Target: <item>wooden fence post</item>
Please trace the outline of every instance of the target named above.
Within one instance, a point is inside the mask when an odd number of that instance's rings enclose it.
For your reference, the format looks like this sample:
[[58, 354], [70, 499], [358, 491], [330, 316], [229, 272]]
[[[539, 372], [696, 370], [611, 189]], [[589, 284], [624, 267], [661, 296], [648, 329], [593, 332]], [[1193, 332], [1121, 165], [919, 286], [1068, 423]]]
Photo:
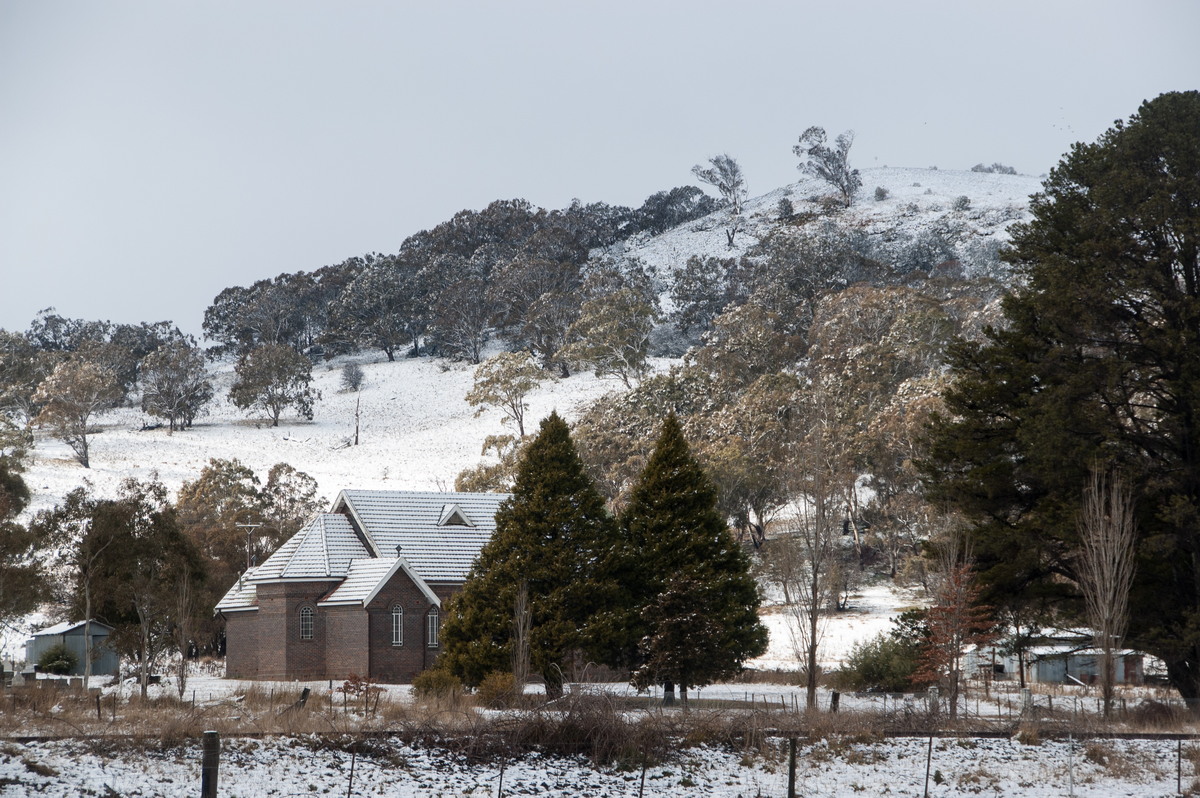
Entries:
[[789, 739], [789, 766], [788, 779], [787, 798], [796, 798], [796, 772], [797, 750], [797, 740], [794, 736]]
[[220, 740], [218, 731], [204, 731], [203, 736], [202, 771], [201, 798], [217, 798], [217, 791], [220, 751]]

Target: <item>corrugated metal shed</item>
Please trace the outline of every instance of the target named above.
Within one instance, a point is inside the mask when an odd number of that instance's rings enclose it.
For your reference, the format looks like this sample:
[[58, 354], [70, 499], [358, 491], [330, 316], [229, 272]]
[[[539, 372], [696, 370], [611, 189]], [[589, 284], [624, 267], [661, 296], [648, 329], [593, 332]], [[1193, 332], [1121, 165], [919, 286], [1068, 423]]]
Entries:
[[[47, 649], [60, 644], [64, 646], [75, 656], [77, 664], [68, 675], [83, 675], [85, 668], [84, 659], [86, 655], [85, 628], [87, 624], [83, 621], [57, 624], [37, 631], [26, 641], [26, 659], [29, 664], [36, 663]], [[114, 675], [118, 673], [119, 663], [117, 655], [106, 643], [113, 626], [92, 619], [89, 630], [92, 641], [92, 654], [93, 658], [91, 673], [95, 675]]]

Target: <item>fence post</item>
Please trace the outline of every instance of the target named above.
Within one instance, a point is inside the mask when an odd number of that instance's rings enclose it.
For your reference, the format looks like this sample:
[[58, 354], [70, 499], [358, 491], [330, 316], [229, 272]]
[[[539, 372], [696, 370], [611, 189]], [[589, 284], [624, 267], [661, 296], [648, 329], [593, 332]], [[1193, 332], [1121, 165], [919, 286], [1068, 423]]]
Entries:
[[217, 798], [218, 777], [220, 754], [220, 740], [218, 731], [204, 731], [203, 736], [202, 747], [201, 798]]
[[1073, 798], [1074, 794], [1074, 748], [1073, 733], [1069, 732], [1068, 736], [1069, 746], [1069, 794], [1070, 798]]
[[796, 780], [797, 740], [794, 736], [789, 739], [789, 762], [788, 783], [787, 798], [796, 798], [795, 784]]
[[933, 737], [931, 733], [928, 743], [924, 790], [924, 798], [928, 798], [929, 794], [929, 790], [928, 788], [930, 773], [933, 741]]
[[831, 702], [830, 707], [832, 714], [837, 714], [839, 709], [840, 697], [840, 693], [837, 691], [832, 691], [831, 696]]

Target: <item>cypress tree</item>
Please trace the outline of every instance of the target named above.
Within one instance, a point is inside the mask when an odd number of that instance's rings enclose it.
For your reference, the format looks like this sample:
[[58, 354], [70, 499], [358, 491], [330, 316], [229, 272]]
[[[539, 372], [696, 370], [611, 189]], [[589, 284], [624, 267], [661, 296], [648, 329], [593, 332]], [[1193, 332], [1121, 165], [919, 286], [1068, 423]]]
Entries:
[[476, 686], [490, 672], [508, 670], [512, 665], [515, 632], [514, 613], [522, 583], [527, 587], [530, 668], [542, 674], [549, 697], [561, 695], [564, 664], [573, 650], [590, 648], [589, 621], [614, 599], [613, 585], [604, 576], [609, 573], [610, 554], [618, 538], [616, 525], [584, 470], [565, 423], [556, 413], [542, 421], [538, 436], [530, 443], [520, 463], [511, 498], [504, 502], [496, 515], [496, 533], [482, 551], [462, 591], [450, 602], [443, 634], [445, 649], [441, 663], [470, 686]]
[[690, 450], [677, 419], [672, 413], [665, 421], [655, 447], [621, 519], [629, 550], [623, 580], [631, 601], [626, 641], [638, 641], [636, 683], [640, 688], [656, 682], [664, 684], [669, 699], [676, 683], [681, 686], [685, 700], [687, 686], [702, 686], [740, 671], [745, 661], [765, 652], [768, 634], [756, 615], [760, 600], [747, 554], [737, 545], [717, 507], [717, 491]]

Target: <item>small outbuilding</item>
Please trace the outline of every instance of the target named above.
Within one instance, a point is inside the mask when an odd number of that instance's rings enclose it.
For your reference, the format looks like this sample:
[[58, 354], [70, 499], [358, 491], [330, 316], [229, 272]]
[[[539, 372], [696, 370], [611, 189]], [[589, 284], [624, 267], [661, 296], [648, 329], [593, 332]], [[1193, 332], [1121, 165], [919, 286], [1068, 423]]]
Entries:
[[[1048, 644], [1032, 647], [1026, 650], [1024, 659], [1025, 679], [1029, 683], [1090, 685], [1098, 683], [1103, 653], [1098, 649], [1085, 647], [1076, 642], [1053, 641]], [[967, 667], [970, 673], [989, 674], [989, 678], [997, 680], [1016, 680], [1020, 678], [1018, 659], [1014, 654], [990, 647], [970, 650], [967, 655]], [[1114, 651], [1114, 683], [1125, 685], [1140, 685], [1144, 683], [1144, 654], [1135, 650], [1121, 649]]]
[[46, 651], [61, 644], [75, 656], [76, 664], [69, 675], [80, 676], [84, 674], [86, 653], [85, 630], [90, 627], [92, 650], [91, 675], [118, 675], [119, 663], [116, 652], [108, 645], [108, 638], [114, 628], [95, 619], [89, 623], [85, 621], [66, 622], [50, 626], [35, 633], [26, 642], [26, 661], [31, 666], [35, 665]]

